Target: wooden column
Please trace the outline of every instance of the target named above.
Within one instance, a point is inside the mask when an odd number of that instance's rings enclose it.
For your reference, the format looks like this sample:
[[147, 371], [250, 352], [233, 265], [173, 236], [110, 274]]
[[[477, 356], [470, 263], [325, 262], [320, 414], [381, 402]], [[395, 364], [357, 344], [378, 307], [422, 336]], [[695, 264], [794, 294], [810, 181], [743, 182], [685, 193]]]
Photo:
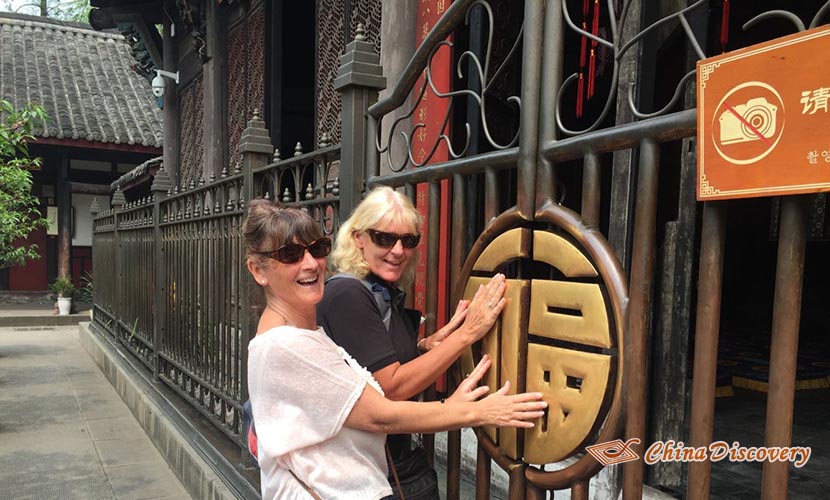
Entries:
[[204, 66], [204, 77], [203, 81], [204, 95], [204, 127], [205, 163], [201, 174], [203, 179], [208, 180], [213, 173], [218, 178], [227, 159], [226, 149], [228, 143], [226, 130], [225, 107], [225, 100], [223, 96], [223, 74], [226, 64], [224, 36], [225, 35], [220, 18], [221, 12], [218, 2], [206, 2], [207, 18], [208, 61]]
[[69, 158], [63, 157], [60, 162], [57, 186], [58, 218], [58, 277], [64, 277], [70, 275], [71, 249], [71, 187], [69, 181]]
[[[180, 173], [179, 156], [180, 148], [178, 118], [178, 90], [176, 85], [165, 85], [163, 115], [163, 164], [174, 186], [180, 183]], [[165, 70], [173, 72], [177, 71], [178, 60], [177, 41], [170, 36], [171, 24], [169, 17], [165, 16], [164, 22], [163, 45], [163, 66]], [[170, 4], [167, 11], [174, 12], [175, 8]]]

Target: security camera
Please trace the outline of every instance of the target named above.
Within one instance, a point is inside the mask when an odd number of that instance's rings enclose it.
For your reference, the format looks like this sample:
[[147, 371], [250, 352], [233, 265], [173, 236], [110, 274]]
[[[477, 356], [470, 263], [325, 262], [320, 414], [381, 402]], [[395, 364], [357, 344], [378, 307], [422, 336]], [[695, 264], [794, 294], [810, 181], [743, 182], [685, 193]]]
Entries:
[[151, 84], [152, 88], [153, 95], [156, 97], [162, 97], [164, 92], [165, 84], [164, 77], [157, 73], [157, 74], [153, 79]]
[[177, 85], [179, 82], [179, 73], [177, 72], [173, 73], [168, 71], [160, 70], [156, 70], [156, 76], [152, 79], [151, 84], [153, 95], [157, 97], [162, 97], [166, 83], [164, 78], [166, 77], [174, 80]]

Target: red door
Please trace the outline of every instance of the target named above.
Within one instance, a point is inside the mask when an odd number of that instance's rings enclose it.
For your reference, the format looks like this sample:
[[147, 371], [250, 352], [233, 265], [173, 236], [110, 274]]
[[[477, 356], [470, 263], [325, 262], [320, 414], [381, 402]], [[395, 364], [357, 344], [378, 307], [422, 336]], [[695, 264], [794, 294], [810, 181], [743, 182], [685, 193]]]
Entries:
[[40, 291], [47, 290], [47, 273], [46, 250], [47, 237], [45, 227], [32, 232], [24, 242], [24, 245], [37, 244], [38, 248], [38, 252], [41, 256], [39, 259], [29, 260], [22, 266], [13, 267], [9, 269], [9, 290], [14, 291]]

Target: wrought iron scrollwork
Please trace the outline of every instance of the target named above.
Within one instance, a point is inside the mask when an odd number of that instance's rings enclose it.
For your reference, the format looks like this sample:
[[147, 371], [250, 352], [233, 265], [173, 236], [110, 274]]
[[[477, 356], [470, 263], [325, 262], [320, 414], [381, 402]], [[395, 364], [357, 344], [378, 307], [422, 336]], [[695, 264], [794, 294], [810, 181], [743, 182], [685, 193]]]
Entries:
[[[566, 135], [579, 135], [596, 130], [608, 115], [615, 101], [621, 61], [626, 52], [642, 40], [645, 36], [661, 26], [674, 21], [679, 22], [699, 57], [704, 59], [705, 55], [686, 19], [688, 13], [704, 4], [704, 0], [700, 0], [651, 24], [626, 42], [620, 36], [632, 2], [628, 0], [622, 6], [619, 21], [617, 18], [614, 0], [607, 1], [611, 39], [607, 40], [582, 29], [574, 23], [569, 12], [566, 1], [562, 2], [564, 18], [569, 28], [578, 34], [612, 51], [613, 67], [609, 94], [599, 115], [589, 126], [580, 130], [572, 129], [565, 126], [562, 117], [562, 101], [564, 93], [579, 76], [577, 72], [566, 78], [558, 93], [555, 117], [558, 128]], [[668, 104], [656, 111], [649, 113], [638, 110], [634, 102], [633, 90], [636, 85], [633, 81], [629, 88], [628, 103], [633, 114], [638, 118], [647, 118], [662, 115], [674, 107], [680, 99], [686, 84], [691, 81], [696, 72], [692, 71], [685, 75], [677, 85], [674, 93]]]
[[[493, 136], [487, 110], [485, 97], [520, 48], [523, 37], [523, 26], [519, 31], [510, 49], [495, 71], [490, 74], [495, 24], [493, 9], [485, 0], [476, 0], [468, 6], [463, 22], [468, 25], [474, 8], [481, 8], [487, 20], [487, 36], [483, 63], [478, 55], [469, 49], [462, 52], [457, 59], [456, 72], [458, 79], [467, 81], [471, 88], [476, 78], [480, 89], [474, 90], [470, 88], [454, 90], [444, 92], [438, 89], [430, 67], [434, 57], [442, 47], [454, 48], [454, 42], [442, 40], [433, 46], [427, 58], [423, 72], [423, 81], [411, 106], [405, 114], [396, 118], [389, 129], [385, 143], [381, 143], [382, 138], [379, 134], [376, 140], [376, 148], [380, 154], [391, 153], [396, 136], [403, 145], [404, 154], [398, 164], [393, 163], [392, 154], [387, 154], [387, 165], [394, 172], [399, 172], [409, 164], [418, 167], [430, 162], [442, 143], [446, 145], [450, 160], [467, 156], [471, 142], [471, 126], [469, 122], [464, 124], [465, 134], [462, 147], [458, 150], [454, 147], [447, 130], [452, 114], [454, 98], [470, 98], [478, 107], [482, 132], [486, 140], [493, 149], [501, 150], [513, 147], [517, 144], [519, 135], [518, 127], [508, 143], [500, 143]], [[413, 118], [420, 103], [424, 98], [428, 89], [439, 99], [448, 99], [447, 108], [438, 128], [438, 134], [435, 141], [424, 155], [415, 156], [413, 140], [426, 132], [428, 126], [423, 116], [419, 116], [413, 124], [411, 135], [404, 130], [399, 130], [401, 124]], [[513, 95], [507, 98], [507, 102], [515, 105], [521, 114], [521, 100], [519, 96]], [[472, 68], [472, 75], [465, 72], [464, 67]]]
[[[566, 1], [562, 1], [563, 14], [568, 27], [576, 33], [612, 51], [613, 55], [613, 68], [609, 93], [601, 112], [590, 125], [582, 129], [570, 129], [564, 123], [562, 117], [562, 97], [570, 87], [579, 77], [578, 73], [572, 74], [566, 78], [559, 91], [555, 116], [558, 128], [564, 133], [570, 135], [579, 135], [596, 130], [608, 115], [615, 101], [618, 85], [620, 62], [627, 51], [643, 40], [645, 36], [659, 27], [677, 21], [688, 39], [687, 40], [699, 59], [707, 57], [687, 20], [687, 15], [706, 2], [699, 0], [676, 12], [666, 16], [648, 26], [627, 41], [621, 39], [620, 34], [625, 23], [632, 1], [628, 0], [622, 5], [619, 20], [617, 18], [614, 0], [607, 0], [611, 36], [610, 40], [595, 35], [577, 26], [570, 15]], [[694, 80], [696, 70], [691, 70], [679, 81], [671, 98], [662, 108], [652, 112], [645, 112], [637, 108], [634, 99], [634, 91], [636, 83], [632, 82], [628, 89], [627, 101], [632, 114], [639, 119], [651, 118], [665, 114], [677, 106], [687, 85]], [[765, 20], [775, 18], [784, 19], [791, 22], [798, 32], [807, 29], [801, 19], [794, 13], [783, 10], [771, 10], [754, 17], [743, 25], [744, 32]], [[830, 12], [830, 0], [817, 11], [808, 28], [815, 28]]]

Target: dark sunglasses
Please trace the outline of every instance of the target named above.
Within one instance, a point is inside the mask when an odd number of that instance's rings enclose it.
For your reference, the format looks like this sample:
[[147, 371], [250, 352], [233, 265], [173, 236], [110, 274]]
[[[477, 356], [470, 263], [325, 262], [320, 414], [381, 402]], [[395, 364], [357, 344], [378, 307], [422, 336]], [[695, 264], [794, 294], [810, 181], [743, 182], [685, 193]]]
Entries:
[[322, 258], [328, 256], [331, 251], [332, 246], [331, 239], [327, 237], [323, 237], [306, 245], [295, 243], [289, 243], [273, 251], [261, 252], [256, 253], [267, 256], [280, 262], [286, 264], [293, 264], [299, 262], [304, 256], [306, 249], [315, 258]]
[[400, 239], [403, 248], [412, 249], [416, 247], [419, 243], [421, 236], [420, 234], [399, 234], [374, 230], [375, 229], [366, 229], [373, 243], [379, 247], [384, 248], [392, 248]]

